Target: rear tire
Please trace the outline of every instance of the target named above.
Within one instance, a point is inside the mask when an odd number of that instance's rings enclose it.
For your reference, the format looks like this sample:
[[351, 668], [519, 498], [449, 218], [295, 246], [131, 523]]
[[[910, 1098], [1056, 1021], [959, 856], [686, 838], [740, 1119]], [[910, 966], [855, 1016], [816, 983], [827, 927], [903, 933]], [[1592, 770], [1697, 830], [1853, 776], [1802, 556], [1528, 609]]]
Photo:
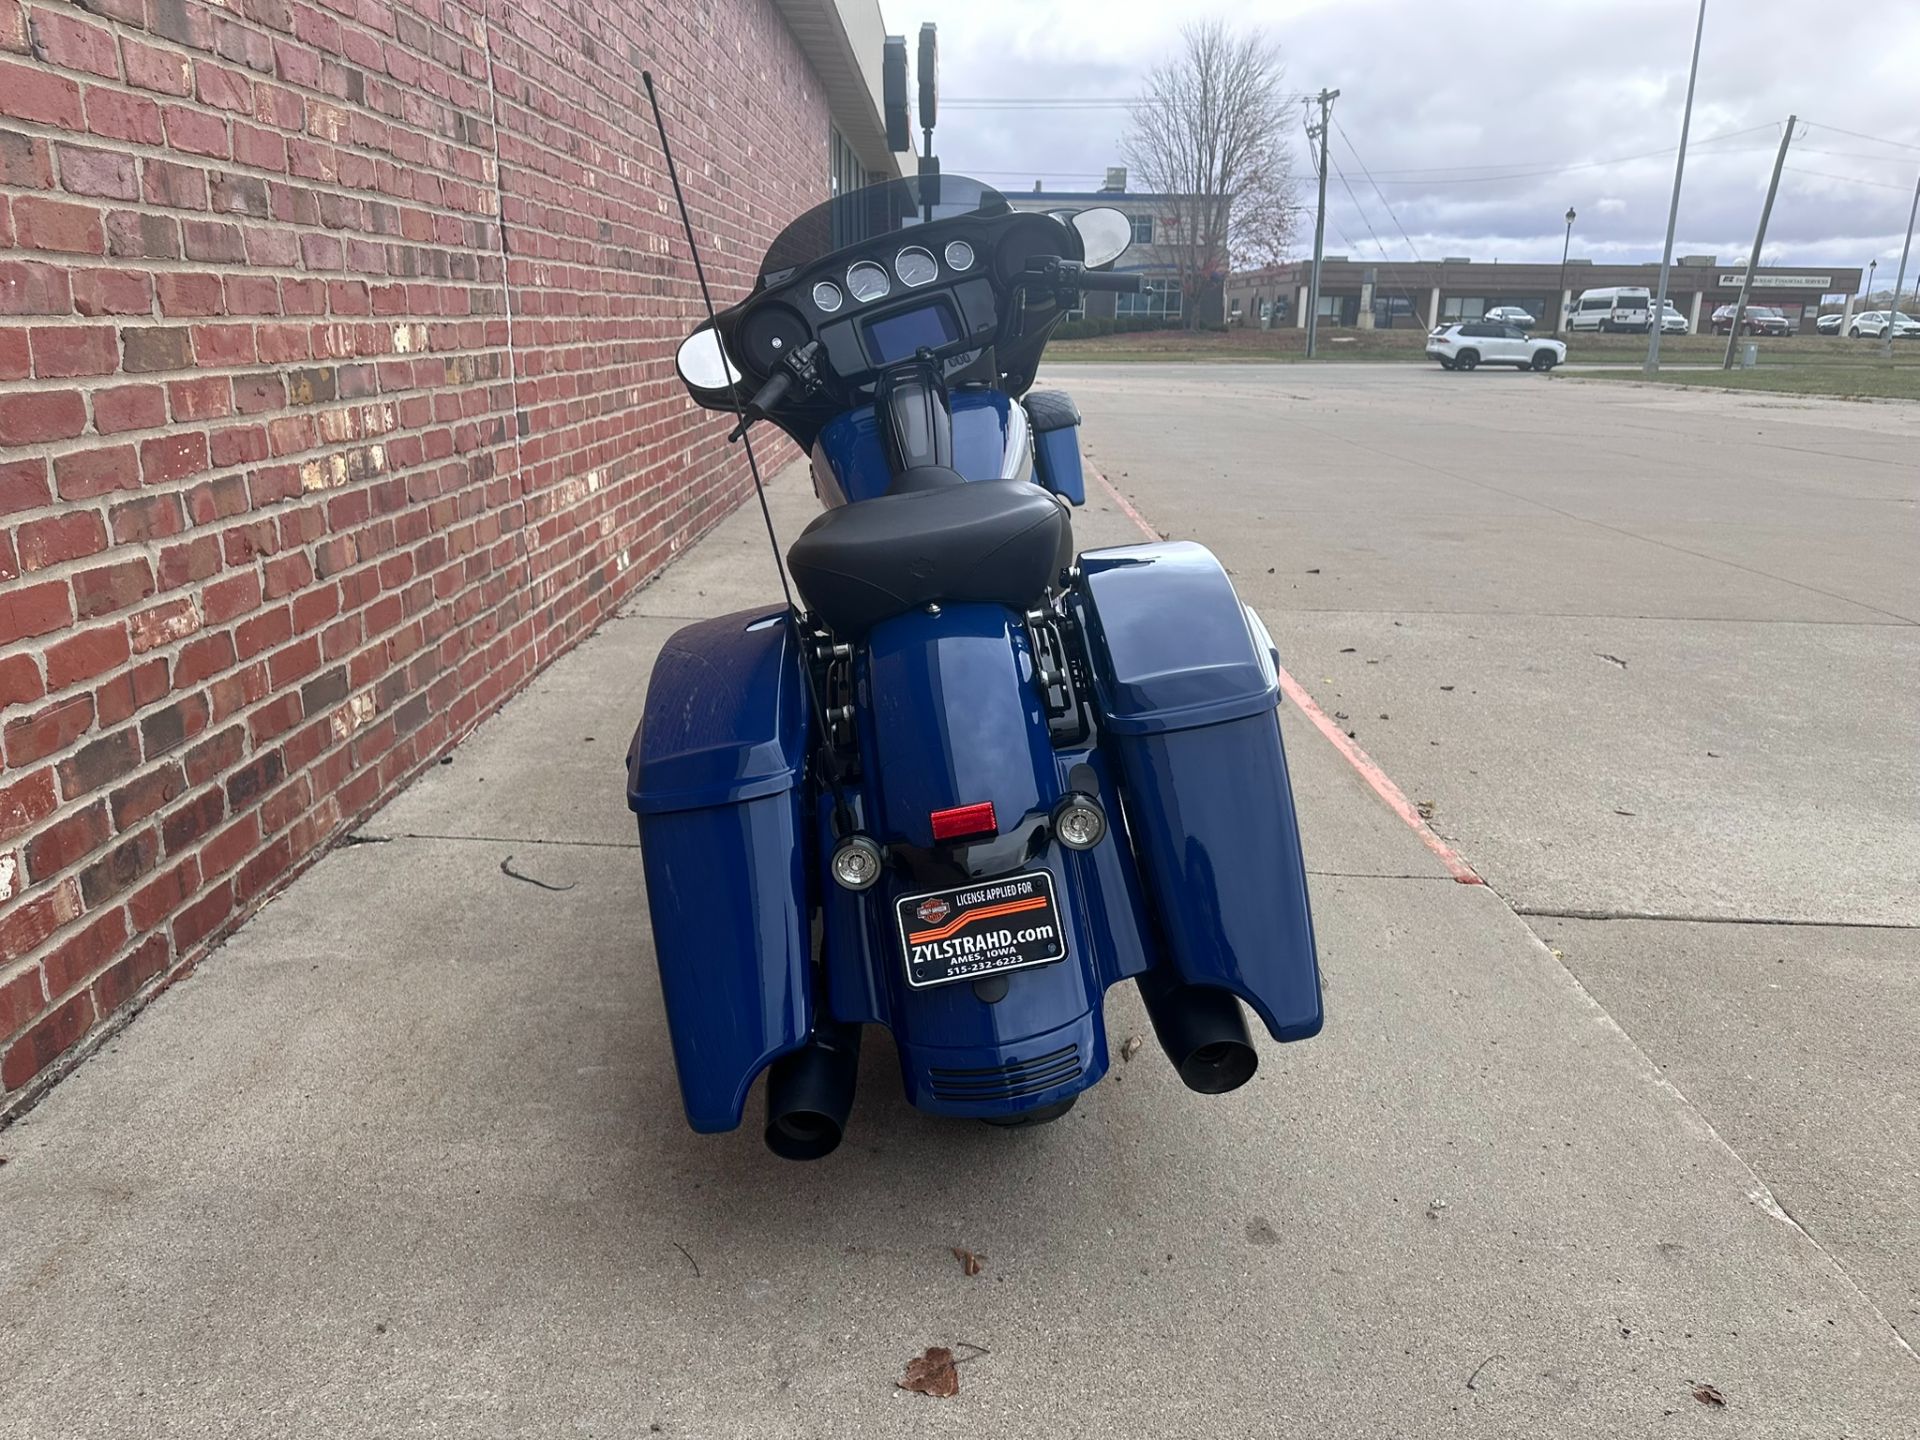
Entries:
[[1480, 357], [1477, 352], [1472, 350], [1464, 350], [1456, 357], [1455, 365], [1458, 370], [1471, 371], [1478, 365]]
[[1542, 373], [1549, 372], [1557, 362], [1557, 357], [1550, 351], [1544, 349], [1535, 353], [1531, 361], [1532, 370]]

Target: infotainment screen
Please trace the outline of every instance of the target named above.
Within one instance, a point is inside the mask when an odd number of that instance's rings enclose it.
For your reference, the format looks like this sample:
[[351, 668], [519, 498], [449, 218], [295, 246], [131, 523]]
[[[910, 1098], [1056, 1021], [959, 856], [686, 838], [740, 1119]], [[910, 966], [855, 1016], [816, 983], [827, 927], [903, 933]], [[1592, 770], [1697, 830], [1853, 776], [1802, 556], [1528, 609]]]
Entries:
[[921, 348], [936, 348], [957, 341], [960, 337], [956, 316], [944, 301], [937, 300], [916, 308], [867, 322], [863, 327], [870, 359], [876, 365], [890, 365], [910, 357]]

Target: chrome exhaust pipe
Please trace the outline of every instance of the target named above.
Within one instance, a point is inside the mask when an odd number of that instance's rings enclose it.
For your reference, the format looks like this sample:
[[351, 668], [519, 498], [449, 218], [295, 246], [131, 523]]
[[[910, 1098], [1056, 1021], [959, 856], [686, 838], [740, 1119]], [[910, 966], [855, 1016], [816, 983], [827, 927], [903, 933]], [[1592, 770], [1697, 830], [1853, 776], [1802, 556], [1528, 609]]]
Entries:
[[1139, 987], [1160, 1044], [1185, 1086], [1201, 1094], [1223, 1094], [1246, 1084], [1257, 1071], [1258, 1059], [1238, 999], [1223, 989], [1164, 980], [1150, 972], [1138, 978]]
[[860, 1028], [822, 1021], [804, 1046], [774, 1062], [767, 1085], [766, 1144], [775, 1154], [790, 1160], [817, 1160], [833, 1152], [842, 1139], [853, 1100], [860, 1043]]

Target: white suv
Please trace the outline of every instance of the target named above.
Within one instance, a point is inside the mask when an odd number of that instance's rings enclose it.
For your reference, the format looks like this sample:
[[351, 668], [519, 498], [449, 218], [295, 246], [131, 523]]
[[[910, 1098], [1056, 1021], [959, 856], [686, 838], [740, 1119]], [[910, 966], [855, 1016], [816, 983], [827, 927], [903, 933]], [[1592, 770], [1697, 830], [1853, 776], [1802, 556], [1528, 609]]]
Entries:
[[1445, 324], [1430, 332], [1425, 353], [1447, 370], [1472, 370], [1481, 364], [1510, 365], [1522, 370], [1548, 371], [1566, 359], [1566, 346], [1558, 340], [1532, 337], [1519, 326], [1483, 321]]
[[[1886, 335], [1889, 311], [1868, 311], [1855, 316], [1847, 332], [1851, 338], [1881, 338]], [[1893, 323], [1894, 337], [1901, 338], [1920, 335], [1920, 322], [1900, 311]]]

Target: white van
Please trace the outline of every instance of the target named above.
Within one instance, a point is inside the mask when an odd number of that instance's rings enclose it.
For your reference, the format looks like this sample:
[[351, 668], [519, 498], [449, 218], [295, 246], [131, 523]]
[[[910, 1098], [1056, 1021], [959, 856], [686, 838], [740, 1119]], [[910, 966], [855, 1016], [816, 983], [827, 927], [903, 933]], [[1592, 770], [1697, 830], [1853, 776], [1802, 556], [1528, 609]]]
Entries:
[[1604, 287], [1583, 292], [1574, 304], [1569, 316], [1567, 328], [1571, 331], [1627, 332], [1646, 333], [1651, 329], [1652, 304], [1650, 291], [1645, 287]]

